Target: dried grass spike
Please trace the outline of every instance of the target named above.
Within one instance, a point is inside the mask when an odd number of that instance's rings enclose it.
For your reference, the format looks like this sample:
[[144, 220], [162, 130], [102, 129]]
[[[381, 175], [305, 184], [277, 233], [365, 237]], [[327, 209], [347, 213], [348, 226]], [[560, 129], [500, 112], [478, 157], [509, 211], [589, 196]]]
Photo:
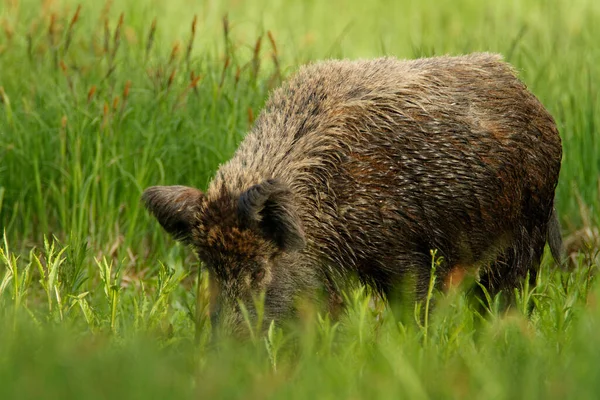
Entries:
[[167, 89], [169, 89], [171, 86], [174, 80], [176, 72], [176, 69], [173, 69], [168, 79], [167, 85]]
[[178, 41], [176, 42], [175, 42], [172, 48], [171, 54], [170, 55], [169, 64], [173, 63], [174, 61], [177, 57], [179, 53], [179, 51], [180, 45]]
[[192, 33], [192, 35], [195, 35], [196, 31], [197, 19], [197, 15], [194, 15], [194, 16], [191, 27]]
[[154, 42], [155, 32], [156, 32], [157, 22], [157, 21], [155, 17], [151, 25], [148, 36], [147, 41], [145, 53], [145, 58], [147, 61], [147, 58], [150, 52]]
[[8, 41], [9, 41], [13, 38], [14, 32], [14, 30], [10, 25], [6, 19], [3, 19], [2, 22], [3, 29]]
[[110, 46], [110, 34], [109, 23], [108, 19], [104, 19], [104, 52], [105, 54], [109, 54]]
[[92, 99], [97, 90], [96, 85], [92, 85], [88, 92], [87, 97], [87, 101], [89, 104]]
[[268, 31], [267, 34], [273, 51], [276, 56], [278, 53], [277, 46], [271, 31]]
[[109, 16], [113, 1], [111, 0], [107, 0], [101, 12], [101, 20], [107, 20]]
[[70, 28], [74, 26], [75, 23], [79, 20], [81, 8], [82, 8], [81, 4], [80, 3], [77, 7], [76, 11], [70, 22]]
[[230, 57], [228, 53], [227, 53], [224, 64], [219, 85], [219, 89], [220, 88], [223, 86], [226, 74], [226, 72], [230, 64]]
[[120, 45], [121, 33], [122, 28], [124, 20], [124, 13], [121, 13], [119, 19], [118, 23], [115, 29], [115, 31], [113, 37], [113, 48], [112, 50], [110, 63], [112, 64], [113, 63], [116, 56], [117, 51]]
[[254, 122], [255, 119], [253, 109], [250, 107], [248, 107], [247, 112], [248, 118], [248, 122], [249, 126], [252, 126]]
[[73, 31], [75, 23], [79, 20], [79, 18], [81, 10], [81, 5], [80, 3], [77, 7], [76, 11], [71, 20], [68, 27], [63, 53], [64, 55], [67, 52], [70, 46], [72, 39]]
[[197, 15], [194, 15], [194, 18], [191, 27], [191, 34], [190, 39], [187, 46], [185, 60], [189, 70], [189, 66], [191, 53], [195, 39], [196, 28], [197, 20]]
[[253, 74], [254, 78], [256, 78], [258, 74], [260, 67], [260, 54], [262, 43], [263, 36], [262, 35], [257, 38], [254, 48], [253, 53], [252, 64]]
[[230, 42], [229, 38], [230, 28], [229, 23], [228, 14], [225, 14], [223, 18], [223, 25], [224, 39], [225, 51], [228, 56], [230, 52]]
[[125, 84], [125, 86], [123, 92], [123, 97], [125, 101], [129, 96], [129, 94], [131, 86], [131, 81], [129, 80], [127, 80]]
[[190, 84], [191, 89], [192, 88], [196, 88], [197, 85], [201, 78], [200, 76], [196, 76], [192, 81]]
[[241, 68], [238, 66], [237, 65], [235, 76], [235, 85], [237, 86], [238, 83], [240, 79], [241, 72]]
[[49, 26], [48, 31], [49, 40], [52, 46], [54, 43], [54, 39], [56, 28], [56, 14], [52, 13], [50, 17], [50, 22]]

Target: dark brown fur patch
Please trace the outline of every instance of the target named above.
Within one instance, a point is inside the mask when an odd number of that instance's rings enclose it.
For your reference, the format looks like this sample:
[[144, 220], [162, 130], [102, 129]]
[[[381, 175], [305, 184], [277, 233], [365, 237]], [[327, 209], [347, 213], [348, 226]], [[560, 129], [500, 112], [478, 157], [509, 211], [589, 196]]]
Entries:
[[[554, 193], [558, 180], [562, 154], [561, 140], [552, 116], [517, 77], [514, 70], [497, 55], [484, 53], [458, 57], [437, 57], [406, 61], [389, 58], [353, 61], [328, 61], [305, 66], [273, 93], [232, 159], [220, 167], [191, 220], [193, 244], [202, 260], [216, 271], [268, 269], [270, 280], [251, 286], [266, 289], [266, 316], [275, 319], [294, 316], [294, 298], [323, 290], [336, 299], [338, 282], [353, 274], [388, 297], [411, 281], [418, 299], [425, 295], [429, 280], [432, 248], [444, 259], [437, 271], [440, 285], [454, 277], [457, 264], [481, 269], [481, 282], [492, 295], [503, 289], [511, 293], [528, 273], [534, 276], [547, 240], [558, 258], [560, 254], [560, 232], [554, 208]], [[221, 303], [236, 296], [248, 299], [251, 293], [240, 288], [236, 280], [259, 280], [263, 272], [252, 278], [223, 274]], [[224, 321], [241, 321], [237, 314]]]

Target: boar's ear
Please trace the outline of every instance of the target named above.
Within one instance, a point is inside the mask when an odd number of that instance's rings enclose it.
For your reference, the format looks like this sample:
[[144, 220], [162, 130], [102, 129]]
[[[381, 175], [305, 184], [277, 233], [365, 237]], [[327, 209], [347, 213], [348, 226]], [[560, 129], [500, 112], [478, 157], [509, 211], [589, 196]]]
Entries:
[[146, 189], [142, 196], [142, 200], [147, 208], [156, 218], [165, 230], [176, 239], [187, 243], [190, 239], [191, 231], [200, 202], [203, 195], [201, 191], [194, 188], [183, 186], [154, 186]]
[[250, 227], [258, 229], [267, 239], [273, 241], [281, 250], [289, 252], [301, 250], [305, 245], [304, 233], [301, 226], [299, 218], [293, 205], [293, 194], [284, 184], [275, 180], [267, 180], [260, 184], [255, 185], [241, 195], [238, 202], [238, 211], [241, 221]]

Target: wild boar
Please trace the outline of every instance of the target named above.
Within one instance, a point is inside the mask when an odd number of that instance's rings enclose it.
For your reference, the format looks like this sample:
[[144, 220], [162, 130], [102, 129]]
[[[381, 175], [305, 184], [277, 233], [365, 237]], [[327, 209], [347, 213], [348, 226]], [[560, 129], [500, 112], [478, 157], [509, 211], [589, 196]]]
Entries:
[[273, 93], [231, 160], [220, 166], [206, 192], [186, 186], [157, 186], [148, 188], [142, 196], [146, 206], [170, 235], [192, 246], [211, 278], [213, 324], [235, 334], [245, 329], [238, 299], [248, 305], [250, 316], [256, 317], [251, 298], [263, 291], [265, 296], [265, 319], [278, 321], [296, 316], [296, 298], [315, 296], [320, 290], [336, 300], [339, 281], [353, 274], [383, 295], [391, 298], [399, 288], [407, 291], [407, 276], [418, 300], [427, 293], [431, 269], [431, 249], [444, 259], [436, 271], [440, 289], [460, 280], [465, 273], [478, 273], [481, 284], [491, 293], [518, 287], [528, 273], [534, 276], [547, 241], [555, 258], [560, 256], [561, 238], [553, 201], [562, 157], [561, 139], [552, 116], [517, 77], [514, 69], [495, 54], [480, 53], [457, 57], [445, 56], [404, 61], [392, 58], [352, 61], [324, 61], [305, 66]]

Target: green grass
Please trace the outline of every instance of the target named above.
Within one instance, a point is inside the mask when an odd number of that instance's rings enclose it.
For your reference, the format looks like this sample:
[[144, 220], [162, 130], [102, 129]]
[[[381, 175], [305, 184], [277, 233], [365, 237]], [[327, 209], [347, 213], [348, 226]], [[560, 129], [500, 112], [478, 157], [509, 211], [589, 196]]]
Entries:
[[[436, 1], [323, 2], [249, 1], [196, 2], [190, 0], [85, 4], [73, 25], [77, 2], [0, 0], [0, 232], [5, 232], [0, 249], [0, 398], [268, 398], [447, 398], [597, 398], [600, 314], [597, 302], [600, 290], [593, 277], [599, 264], [600, 188], [600, 91], [599, 3], [593, 0], [484, 2], [472, 0]], [[437, 295], [436, 308], [423, 325], [410, 315], [398, 323], [379, 302], [374, 308], [368, 294], [360, 290], [347, 294], [348, 313], [336, 322], [310, 312], [295, 329], [285, 333], [277, 328], [246, 343], [211, 343], [206, 313], [208, 298], [205, 276], [197, 277], [198, 266], [190, 252], [167, 237], [138, 203], [143, 187], [156, 184], [186, 184], [204, 188], [220, 163], [228, 159], [259, 112], [271, 88], [303, 62], [330, 57], [370, 57], [387, 54], [404, 58], [484, 50], [502, 53], [519, 70], [521, 77], [554, 115], [563, 138], [564, 154], [557, 201], [574, 273], [557, 272], [545, 260], [537, 287], [522, 290], [517, 306], [508, 314], [500, 313], [493, 299], [485, 318], [479, 317], [463, 294]], [[193, 14], [198, 15], [193, 43], [188, 57]], [[154, 17], [157, 26], [148, 44]]]

